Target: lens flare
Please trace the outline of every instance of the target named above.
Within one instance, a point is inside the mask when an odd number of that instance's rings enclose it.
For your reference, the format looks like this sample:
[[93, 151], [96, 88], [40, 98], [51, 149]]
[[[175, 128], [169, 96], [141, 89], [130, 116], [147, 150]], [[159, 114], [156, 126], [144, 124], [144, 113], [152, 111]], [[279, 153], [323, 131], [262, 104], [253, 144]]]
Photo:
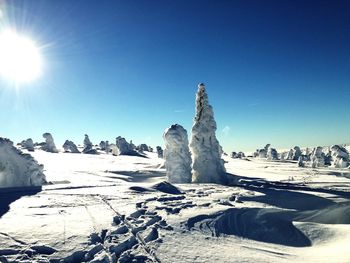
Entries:
[[29, 82], [34, 80], [40, 76], [42, 72], [42, 58], [39, 50], [34, 41], [29, 38], [22, 36], [18, 34], [14, 31], [9, 30], [5, 30], [0, 33], [0, 75], [5, 79], [18, 83]]

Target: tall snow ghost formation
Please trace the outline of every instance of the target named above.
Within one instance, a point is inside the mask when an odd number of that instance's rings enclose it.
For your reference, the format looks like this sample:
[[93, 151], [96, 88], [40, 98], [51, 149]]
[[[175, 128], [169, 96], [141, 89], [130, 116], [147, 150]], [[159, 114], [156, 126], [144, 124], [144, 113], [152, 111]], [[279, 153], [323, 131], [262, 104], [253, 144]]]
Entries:
[[164, 156], [167, 178], [168, 182], [175, 183], [190, 183], [192, 178], [191, 171], [191, 157], [188, 145], [188, 140], [187, 131], [180, 125], [176, 124], [164, 131], [163, 137], [165, 144]]
[[74, 142], [68, 140], [67, 139], [63, 145], [63, 148], [65, 152], [76, 153], [80, 153], [80, 152], [77, 147], [74, 143]]
[[198, 85], [198, 90], [196, 96], [196, 115], [194, 120], [194, 124], [192, 128], [192, 137], [190, 145], [193, 158], [193, 176], [192, 181], [199, 183], [210, 183], [227, 184], [228, 180], [224, 166], [224, 162], [221, 158], [221, 148], [217, 139], [216, 140], [215, 132], [217, 128], [212, 107], [209, 105], [208, 96], [205, 89], [205, 85], [202, 83]]
[[28, 154], [23, 154], [21, 151], [14, 147], [12, 141], [8, 140], [9, 139], [0, 138], [0, 187], [13, 187], [36, 186], [40, 186], [46, 183], [46, 179], [43, 173], [43, 166], [38, 164], [36, 160], [32, 156]]
[[332, 166], [336, 167], [337, 168], [344, 168], [348, 167], [350, 163], [349, 160], [349, 154], [347, 150], [343, 147], [338, 145], [333, 145], [331, 148], [332, 163], [331, 161]]
[[23, 148], [33, 152], [34, 150], [34, 144], [32, 139], [30, 138], [29, 138], [25, 140], [21, 143], [21, 145]]
[[58, 151], [55, 145], [52, 135], [49, 133], [44, 133], [43, 136], [45, 139], [45, 144], [40, 148], [45, 151], [54, 153], [58, 153]]
[[310, 158], [311, 160], [311, 167], [314, 168], [319, 167], [323, 167], [325, 164], [325, 155], [322, 151], [323, 148], [321, 147], [317, 147], [316, 149], [315, 147], [312, 153]]

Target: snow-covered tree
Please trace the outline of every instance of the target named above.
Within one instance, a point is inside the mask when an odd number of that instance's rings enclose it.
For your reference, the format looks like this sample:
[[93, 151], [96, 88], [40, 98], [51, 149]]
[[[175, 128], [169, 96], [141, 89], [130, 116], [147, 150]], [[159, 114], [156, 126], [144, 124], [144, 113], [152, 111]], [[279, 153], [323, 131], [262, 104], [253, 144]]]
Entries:
[[58, 153], [58, 151], [55, 145], [54, 140], [51, 134], [49, 133], [44, 133], [43, 136], [45, 139], [45, 144], [40, 148], [45, 151], [54, 153]]
[[267, 159], [272, 160], [278, 160], [278, 153], [276, 149], [271, 147], [269, 147], [267, 153]]
[[34, 150], [34, 144], [32, 139], [30, 138], [29, 138], [25, 140], [21, 143], [21, 145], [23, 148], [33, 152]]
[[290, 149], [289, 152], [287, 152], [285, 159], [288, 160], [292, 160], [293, 159], [293, 155], [294, 153], [293, 149]]
[[31, 155], [22, 153], [22, 152], [13, 146], [13, 142], [8, 139], [0, 138], [0, 187], [11, 187], [34, 186], [39, 186], [43, 185], [46, 181], [45, 175], [43, 173], [43, 166], [38, 164], [37, 162]]
[[62, 147], [63, 147], [63, 148], [65, 152], [76, 153], [80, 153], [80, 152], [74, 142], [67, 140], [66, 140]]
[[301, 155], [298, 159], [298, 166], [301, 167], [305, 167], [305, 164], [302, 156]]
[[298, 160], [299, 158], [302, 154], [301, 150], [299, 146], [295, 146], [293, 149], [293, 153], [292, 158], [294, 160]]
[[105, 144], [105, 150], [106, 154], [108, 154], [110, 150], [110, 148], [109, 141], [106, 141]]
[[267, 150], [265, 149], [258, 149], [258, 155], [256, 155], [260, 158], [267, 158]]
[[93, 149], [93, 145], [89, 138], [89, 137], [86, 133], [84, 139], [84, 140], [83, 144], [84, 142], [84, 148], [82, 152], [85, 154], [98, 154], [97, 150], [95, 149]]
[[161, 146], [156, 146], [156, 150], [158, 155], [158, 158], [163, 158], [163, 150]]
[[167, 180], [172, 183], [190, 183], [192, 179], [191, 168], [191, 157], [188, 145], [188, 139], [187, 132], [181, 125], [175, 124], [170, 127], [171, 128], [166, 129], [163, 135], [163, 138], [165, 142], [165, 146], [164, 155], [166, 171], [167, 176]]
[[344, 168], [348, 167], [350, 163], [349, 160], [349, 154], [347, 150], [343, 147], [338, 145], [334, 145], [331, 147], [332, 165], [333, 166], [337, 168]]
[[311, 167], [315, 168], [319, 167], [323, 167], [325, 164], [325, 154], [322, 152], [323, 148], [319, 146], [319, 147], [314, 148], [314, 149], [312, 153], [310, 158], [311, 160]]
[[118, 155], [137, 155], [137, 153], [129, 143], [123, 137], [119, 136], [116, 139], [116, 145], [118, 149]]
[[192, 170], [193, 168], [193, 176], [192, 181], [199, 183], [212, 183], [227, 184], [228, 180], [224, 166], [224, 162], [221, 158], [220, 150], [221, 148], [215, 134], [217, 128], [212, 107], [208, 101], [208, 96], [205, 89], [205, 85], [202, 83], [198, 85], [198, 90], [196, 96], [196, 115], [194, 120], [194, 124], [192, 128], [192, 136], [190, 145], [193, 161]]
[[101, 141], [99, 144], [100, 149], [101, 151], [105, 151], [106, 147], [106, 142], [105, 141]]
[[88, 153], [93, 149], [93, 145], [90, 140], [88, 135], [87, 134], [83, 135], [85, 136], [84, 139], [83, 143], [84, 145], [83, 153]]

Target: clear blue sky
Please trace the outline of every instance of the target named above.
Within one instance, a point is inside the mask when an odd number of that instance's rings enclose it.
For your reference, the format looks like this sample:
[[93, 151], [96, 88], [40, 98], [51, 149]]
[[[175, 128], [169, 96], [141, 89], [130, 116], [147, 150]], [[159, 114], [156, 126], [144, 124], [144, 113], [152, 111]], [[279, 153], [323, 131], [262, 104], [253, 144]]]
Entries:
[[32, 37], [41, 46], [44, 59], [44, 74], [40, 79], [25, 85], [16, 91], [6, 81], [0, 81], [0, 136], [7, 137], [16, 142], [31, 137], [36, 141], [43, 141], [41, 134], [51, 131], [57, 144], [61, 146], [66, 138], [82, 144], [85, 132], [95, 144], [104, 139], [112, 142], [119, 135], [138, 144], [163, 145], [162, 136], [163, 130], [175, 122], [183, 125], [190, 135], [194, 114], [195, 93], [199, 82], [205, 82], [210, 102], [213, 106], [218, 128], [217, 136], [225, 151], [252, 150], [270, 143], [277, 148], [289, 148], [295, 145], [311, 146], [350, 142], [350, 1], [322, 1], [288, 0], [264, 1], [257, 0], [227, 1], [181, 0], [145, 1], [85, 1], [0, 0], [4, 24], [12, 26]]

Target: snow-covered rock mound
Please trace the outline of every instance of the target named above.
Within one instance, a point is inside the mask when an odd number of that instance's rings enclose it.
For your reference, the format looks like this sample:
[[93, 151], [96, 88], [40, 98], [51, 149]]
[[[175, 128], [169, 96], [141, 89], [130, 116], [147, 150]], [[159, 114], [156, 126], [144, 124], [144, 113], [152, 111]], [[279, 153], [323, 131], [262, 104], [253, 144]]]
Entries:
[[58, 153], [58, 151], [55, 145], [54, 140], [51, 134], [49, 133], [44, 133], [43, 136], [45, 139], [45, 144], [40, 148], [45, 151], [54, 153]]
[[205, 84], [199, 84], [196, 96], [196, 115], [194, 120], [194, 124], [192, 128], [192, 137], [190, 146], [192, 154], [193, 162], [192, 169], [193, 167], [193, 182], [202, 183], [212, 183], [227, 184], [227, 180], [226, 171], [224, 166], [224, 162], [221, 158], [221, 148], [215, 134], [217, 128], [212, 107], [209, 103], [207, 94], [205, 88]]
[[43, 173], [43, 166], [39, 165], [31, 155], [27, 154], [23, 154], [21, 151], [14, 147], [12, 141], [8, 140], [9, 139], [0, 138], [0, 188], [7, 187], [42, 186], [46, 181], [45, 176]]
[[74, 143], [74, 142], [68, 140], [67, 139], [63, 145], [63, 148], [65, 152], [76, 153], [80, 153], [80, 152], [77, 147]]
[[164, 152], [165, 164], [167, 176], [167, 181], [174, 183], [190, 183], [192, 179], [191, 170], [191, 157], [188, 146], [188, 140], [187, 131], [180, 125], [177, 124], [173, 125], [164, 132], [163, 136], [165, 143], [165, 148]]

